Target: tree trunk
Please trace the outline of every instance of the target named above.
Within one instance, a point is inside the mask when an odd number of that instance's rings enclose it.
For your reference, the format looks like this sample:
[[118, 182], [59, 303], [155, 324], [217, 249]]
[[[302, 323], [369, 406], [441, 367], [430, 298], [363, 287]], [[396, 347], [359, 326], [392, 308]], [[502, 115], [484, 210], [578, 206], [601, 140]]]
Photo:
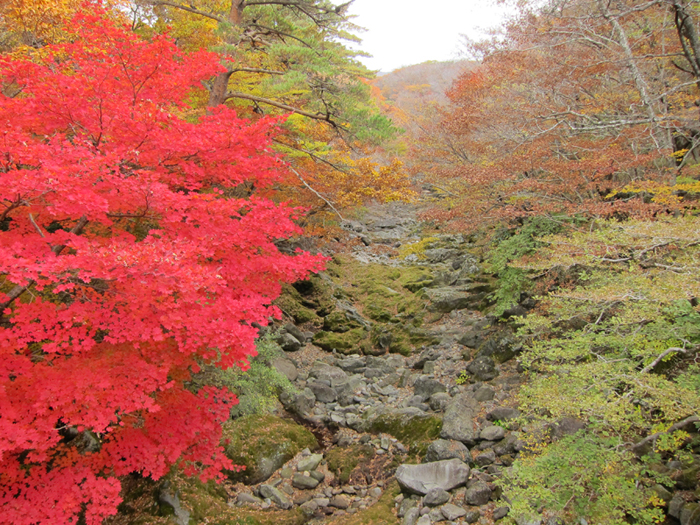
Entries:
[[[212, 108], [222, 104], [226, 101], [226, 96], [228, 89], [228, 82], [233, 72], [227, 71], [216, 76], [211, 89], [207, 106]], [[239, 26], [242, 21], [244, 6], [244, 0], [231, 0], [231, 5], [228, 16], [228, 20], [232, 26]], [[232, 45], [232, 42], [227, 43]]]

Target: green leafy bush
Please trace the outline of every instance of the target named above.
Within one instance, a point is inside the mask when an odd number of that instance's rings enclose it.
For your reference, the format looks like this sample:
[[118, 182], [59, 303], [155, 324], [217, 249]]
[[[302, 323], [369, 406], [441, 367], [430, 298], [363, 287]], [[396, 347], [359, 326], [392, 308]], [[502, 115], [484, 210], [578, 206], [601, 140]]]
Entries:
[[258, 355], [250, 360], [250, 366], [248, 370], [244, 371], [237, 367], [226, 370], [221, 370], [212, 366], [206, 366], [192, 379], [195, 390], [205, 385], [228, 388], [238, 396], [239, 402], [232, 410], [232, 416], [236, 417], [246, 415], [267, 413], [277, 405], [278, 396], [283, 392], [295, 393], [295, 388], [288, 378], [276, 370], [271, 364], [275, 358], [283, 355], [283, 351], [275, 341], [275, 334], [270, 333], [259, 339], [256, 345]]
[[506, 475], [503, 482], [504, 489], [511, 503], [511, 516], [535, 519], [541, 509], [546, 509], [547, 513], [562, 518], [565, 523], [578, 523], [581, 518], [597, 525], [628, 525], [631, 519], [640, 525], [663, 522], [664, 514], [656, 505], [661, 503], [645, 482], [642, 466], [628, 453], [621, 451], [623, 444], [619, 438], [605, 438], [580, 432], [548, 446], [540, 451], [521, 457]]

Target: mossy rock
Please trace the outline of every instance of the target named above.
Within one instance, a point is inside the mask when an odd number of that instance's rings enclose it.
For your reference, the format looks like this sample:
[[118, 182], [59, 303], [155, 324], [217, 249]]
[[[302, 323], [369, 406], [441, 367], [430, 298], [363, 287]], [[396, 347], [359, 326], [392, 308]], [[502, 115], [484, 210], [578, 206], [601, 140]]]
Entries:
[[432, 286], [435, 281], [434, 275], [429, 271], [422, 269], [415, 269], [412, 271], [407, 271], [400, 277], [399, 281], [404, 288], [414, 293], [424, 288]]
[[297, 324], [303, 324], [311, 322], [320, 322], [320, 318], [315, 311], [308, 307], [303, 305], [303, 299], [300, 293], [290, 285], [286, 285], [283, 289], [283, 292], [275, 302], [285, 315], [291, 316]]
[[223, 428], [224, 443], [226, 456], [237, 465], [246, 466], [245, 470], [240, 472], [230, 471], [225, 472], [232, 481], [242, 481], [249, 484], [259, 483], [267, 479], [280, 467], [304, 448], [315, 450], [319, 445], [313, 434], [304, 427], [289, 420], [270, 415], [249, 415], [226, 423]]
[[396, 481], [393, 481], [387, 485], [384, 492], [378, 501], [373, 505], [352, 515], [346, 515], [333, 519], [327, 525], [399, 525], [400, 520], [396, 515], [394, 511], [395, 503], [395, 499], [401, 492], [399, 485]]
[[344, 310], [335, 310], [325, 317], [323, 327], [325, 331], [344, 333], [356, 328], [363, 328], [359, 321], [348, 316]]
[[370, 432], [377, 433], [388, 433], [410, 447], [410, 453], [423, 457], [430, 443], [439, 437], [442, 426], [442, 418], [430, 415], [415, 415], [399, 413], [392, 411], [388, 411], [371, 418], [363, 428]]
[[364, 328], [355, 328], [342, 333], [322, 331], [315, 334], [313, 339], [313, 343], [323, 349], [329, 351], [336, 350], [341, 353], [346, 354], [356, 353], [358, 354], [362, 352], [363, 343], [369, 346], [368, 333]]
[[354, 445], [347, 447], [336, 447], [331, 449], [326, 452], [325, 457], [328, 468], [336, 477], [341, 484], [347, 484], [353, 471], [359, 466], [360, 468], [371, 460], [375, 453], [373, 447], [369, 445]]

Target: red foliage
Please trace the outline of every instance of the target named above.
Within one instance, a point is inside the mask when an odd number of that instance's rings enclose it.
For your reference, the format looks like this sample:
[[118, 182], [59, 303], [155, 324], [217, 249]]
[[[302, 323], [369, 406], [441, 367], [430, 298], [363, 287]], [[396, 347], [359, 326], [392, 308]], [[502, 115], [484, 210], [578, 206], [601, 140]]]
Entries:
[[[217, 477], [222, 467], [232, 467], [220, 448], [221, 425], [235, 399], [227, 392], [206, 388], [194, 393], [185, 388], [190, 376], [204, 361], [225, 368], [244, 363], [254, 351], [255, 323], [265, 325], [277, 309], [269, 305], [280, 292], [280, 282], [295, 281], [320, 268], [323, 258], [305, 253], [282, 255], [272, 241], [298, 233], [295, 210], [258, 197], [246, 199], [226, 198], [224, 190], [243, 183], [259, 188], [271, 185], [284, 174], [282, 161], [267, 148], [276, 121], [265, 118], [251, 125], [225, 107], [197, 120], [190, 113], [185, 100], [221, 67], [211, 53], [182, 54], [167, 37], [144, 41], [96, 14], [79, 16], [73, 23], [78, 40], [48, 49], [42, 64], [0, 58], [0, 76], [6, 83], [0, 99], [0, 374], [0, 524], [71, 523], [83, 507], [88, 525], [116, 512], [120, 486], [116, 477], [135, 471], [158, 479], [176, 462], [205, 479]], [[65, 438], [67, 429], [90, 432], [100, 446], [81, 451]]]

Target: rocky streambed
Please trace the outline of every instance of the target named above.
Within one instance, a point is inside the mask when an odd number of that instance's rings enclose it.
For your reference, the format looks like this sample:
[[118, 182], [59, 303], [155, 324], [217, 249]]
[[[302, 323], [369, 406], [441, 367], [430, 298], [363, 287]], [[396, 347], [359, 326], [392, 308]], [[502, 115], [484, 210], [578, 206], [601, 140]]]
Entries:
[[[247, 470], [229, 473], [225, 485], [203, 484], [174, 473], [164, 484], [137, 482], [116, 523], [318, 524], [390, 524], [473, 523], [492, 524], [508, 516], [521, 525], [556, 525], [557, 519], [529, 521], [510, 514], [508, 504], [501, 499], [499, 480], [520, 454], [544, 439], [559, 439], [583, 428], [582, 420], [564, 419], [547, 426], [521, 418], [513, 396], [525, 379], [515, 359], [521, 349], [505, 319], [525, 312], [535, 304], [528, 296], [498, 319], [487, 315], [493, 278], [483, 272], [479, 247], [462, 235], [423, 235], [410, 207], [398, 205], [375, 209], [360, 221], [345, 224], [356, 242], [345, 254], [334, 253], [326, 273], [289, 287], [278, 302], [286, 319], [273, 332], [283, 352], [265, 363], [295, 386], [280, 395], [278, 408], [271, 414], [242, 416], [224, 427], [228, 457]], [[690, 503], [673, 500], [678, 518]], [[660, 495], [670, 501], [671, 493]]]

